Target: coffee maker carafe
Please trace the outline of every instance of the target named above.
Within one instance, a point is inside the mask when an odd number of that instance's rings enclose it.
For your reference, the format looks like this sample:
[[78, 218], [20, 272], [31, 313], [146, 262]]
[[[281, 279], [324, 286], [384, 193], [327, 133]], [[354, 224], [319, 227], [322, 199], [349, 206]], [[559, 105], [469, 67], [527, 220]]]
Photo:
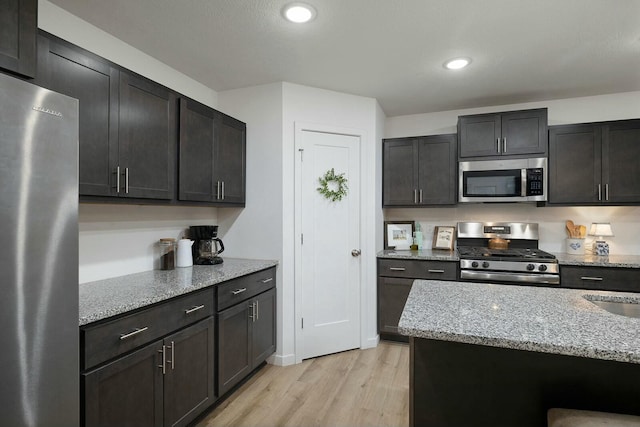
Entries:
[[211, 265], [223, 263], [223, 259], [217, 255], [224, 251], [224, 245], [221, 239], [217, 238], [218, 225], [205, 225], [203, 226], [190, 226], [190, 236], [194, 243], [192, 247], [193, 259], [194, 264], [199, 265]]

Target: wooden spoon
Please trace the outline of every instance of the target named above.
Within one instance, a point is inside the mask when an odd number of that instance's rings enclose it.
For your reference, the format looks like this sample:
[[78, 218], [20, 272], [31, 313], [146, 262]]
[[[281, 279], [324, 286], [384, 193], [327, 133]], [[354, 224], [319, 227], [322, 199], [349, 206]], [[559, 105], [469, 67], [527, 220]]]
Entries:
[[575, 230], [575, 226], [572, 220], [567, 220], [566, 223], [566, 227], [570, 238], [573, 238], [574, 236]]
[[581, 238], [585, 238], [586, 236], [586, 226], [582, 225], [580, 225], [579, 228], [579, 237]]

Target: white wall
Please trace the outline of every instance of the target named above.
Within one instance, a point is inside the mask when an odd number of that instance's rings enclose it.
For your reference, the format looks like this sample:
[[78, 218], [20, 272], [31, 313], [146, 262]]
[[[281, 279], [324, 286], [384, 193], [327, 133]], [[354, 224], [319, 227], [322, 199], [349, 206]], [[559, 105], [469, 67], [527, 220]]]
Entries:
[[[531, 204], [465, 204], [450, 208], [384, 209], [385, 220], [417, 220], [424, 228], [425, 245], [431, 241], [434, 225], [454, 225], [459, 221], [487, 221], [492, 220], [538, 222], [540, 226], [540, 247], [544, 250], [555, 252], [564, 252], [565, 222], [568, 218], [579, 224], [589, 226], [592, 222], [610, 221], [616, 236], [606, 239], [610, 245], [612, 254], [640, 254], [640, 207], [635, 206], [597, 207], [537, 207]], [[577, 123], [636, 118], [640, 117], [640, 92], [615, 94], [566, 99], [532, 103], [498, 106], [386, 118], [385, 138], [396, 137], [456, 133], [457, 115], [547, 107], [550, 125]]]
[[[162, 237], [180, 237], [184, 229], [190, 225], [217, 223], [217, 209], [208, 207], [178, 207], [81, 204], [79, 212], [79, 242], [80, 246], [79, 275], [80, 283], [144, 271], [153, 270], [155, 257], [154, 244]], [[40, 28], [59, 37], [212, 107], [217, 107], [217, 93], [212, 90], [155, 59], [45, 0], [38, 0], [38, 24]]]

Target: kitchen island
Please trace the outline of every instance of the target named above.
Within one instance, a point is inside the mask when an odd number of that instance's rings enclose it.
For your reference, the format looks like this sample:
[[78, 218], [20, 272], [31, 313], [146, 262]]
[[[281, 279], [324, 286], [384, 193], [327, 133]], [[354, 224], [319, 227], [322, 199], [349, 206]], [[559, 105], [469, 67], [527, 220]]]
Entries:
[[546, 426], [546, 412], [551, 406], [633, 414], [640, 415], [640, 319], [610, 313], [588, 300], [613, 300], [636, 305], [640, 300], [638, 294], [599, 291], [436, 281], [415, 280], [399, 324], [399, 332], [410, 337], [411, 355], [411, 426]]

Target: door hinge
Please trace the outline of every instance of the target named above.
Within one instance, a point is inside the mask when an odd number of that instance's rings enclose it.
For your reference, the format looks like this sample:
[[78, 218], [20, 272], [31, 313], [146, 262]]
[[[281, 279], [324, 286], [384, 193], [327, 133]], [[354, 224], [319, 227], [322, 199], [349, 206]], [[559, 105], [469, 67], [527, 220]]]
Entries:
[[301, 326], [303, 330], [304, 328], [304, 318], [302, 318], [301, 321]]
[[301, 244], [305, 243], [304, 242], [304, 238], [302, 232], [301, 234]]
[[303, 155], [304, 149], [298, 149], [298, 150], [300, 153], [300, 160], [303, 161]]

